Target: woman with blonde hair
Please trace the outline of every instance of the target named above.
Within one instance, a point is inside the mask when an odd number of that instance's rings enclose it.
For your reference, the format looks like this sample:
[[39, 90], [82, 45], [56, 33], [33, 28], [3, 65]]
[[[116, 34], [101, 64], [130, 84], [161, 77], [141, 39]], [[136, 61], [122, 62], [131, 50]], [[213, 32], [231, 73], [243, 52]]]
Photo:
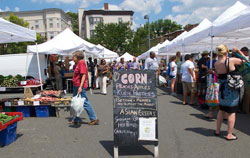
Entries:
[[217, 136], [221, 135], [220, 134], [220, 130], [223, 119], [223, 116], [227, 115], [228, 117], [228, 127], [227, 136], [224, 138], [227, 140], [236, 140], [237, 136], [233, 133], [234, 125], [235, 125], [236, 111], [237, 111], [240, 99], [239, 94], [239, 90], [234, 88], [229, 87], [228, 82], [228, 74], [233, 75], [238, 75], [237, 69], [236, 65], [241, 65], [243, 61], [237, 58], [228, 58], [228, 50], [227, 46], [223, 45], [220, 45], [216, 48], [218, 57], [218, 61], [214, 64], [216, 73], [218, 77], [220, 86], [219, 93], [219, 102], [220, 102], [218, 115], [217, 116], [217, 126], [215, 134]]

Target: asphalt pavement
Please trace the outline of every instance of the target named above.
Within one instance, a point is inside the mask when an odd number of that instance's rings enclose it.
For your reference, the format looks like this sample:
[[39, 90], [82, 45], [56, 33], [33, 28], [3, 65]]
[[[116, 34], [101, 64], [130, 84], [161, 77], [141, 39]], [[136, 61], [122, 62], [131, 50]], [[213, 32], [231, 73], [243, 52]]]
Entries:
[[[18, 123], [18, 130], [17, 128], [18, 139], [12, 144], [6, 147], [0, 148], [0, 158], [108, 158], [113, 157], [113, 110], [112, 89], [111, 85], [108, 89], [108, 95], [101, 95], [98, 90], [94, 90], [92, 96], [88, 90], [89, 99], [100, 121], [100, 125], [92, 126], [87, 125], [88, 120], [88, 115], [84, 112], [82, 115], [82, 123], [78, 126], [69, 126], [67, 123], [69, 117], [65, 117], [57, 118], [53, 117], [47, 118], [24, 118], [24, 120]], [[223, 123], [222, 130], [222, 135], [216, 138], [213, 133], [216, 126], [216, 120], [208, 121], [202, 116], [207, 110], [202, 110], [198, 107], [192, 107], [188, 105], [182, 105], [181, 98], [169, 96], [165, 88], [158, 90], [159, 134], [159, 157], [162, 158], [250, 158], [250, 115], [242, 114], [237, 114], [235, 132], [239, 139], [235, 141], [226, 141], [223, 137], [226, 133], [226, 122]], [[124, 158], [149, 158], [153, 157], [154, 146], [149, 146], [131, 147], [124, 147], [119, 149], [119, 157]]]

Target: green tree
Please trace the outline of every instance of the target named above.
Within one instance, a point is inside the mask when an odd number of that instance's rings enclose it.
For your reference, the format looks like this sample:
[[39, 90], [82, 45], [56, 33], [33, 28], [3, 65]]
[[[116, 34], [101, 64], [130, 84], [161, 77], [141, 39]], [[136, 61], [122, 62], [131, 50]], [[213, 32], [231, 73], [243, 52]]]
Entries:
[[143, 52], [147, 51], [148, 47], [147, 42], [148, 44], [148, 29], [147, 31], [146, 27], [139, 27], [134, 33], [134, 35], [132, 43], [131, 42], [132, 48], [132, 54], [137, 56], [141, 54]]
[[[1, 55], [2, 54], [10, 54], [25, 53], [27, 48], [27, 45], [32, 45], [36, 43], [32, 42], [20, 42], [18, 43], [14, 43], [2, 44], [0, 48]], [[11, 22], [24, 27], [28, 27], [29, 25], [30, 24], [17, 16], [15, 16], [12, 12], [9, 17], [5, 18], [7, 20]], [[40, 34], [37, 34], [37, 41], [36, 41], [38, 44], [43, 42], [46, 41], [45, 37], [40, 36]]]
[[[158, 39], [157, 41], [152, 40], [155, 38], [161, 36], [165, 34], [179, 30], [183, 27], [182, 26], [173, 21], [172, 21], [168, 19], [162, 20], [164, 19], [160, 19], [156, 21], [151, 23], [150, 24], [150, 31], [151, 47], [158, 43]], [[139, 55], [147, 51], [148, 49], [148, 23], [146, 23], [143, 27], [139, 27], [134, 33], [134, 36], [132, 44], [132, 51], [134, 54], [135, 55]]]
[[154, 33], [155, 37], [158, 36], [159, 36], [172, 32], [182, 29], [182, 25], [177, 24], [175, 21], [171, 21], [170, 19], [164, 19], [166, 20], [160, 19], [156, 21], [151, 23], [151, 29]]
[[99, 23], [95, 29], [94, 33], [95, 33], [94, 37], [92, 37], [89, 41], [95, 44], [100, 44], [108, 49], [109, 49], [116, 52], [120, 55], [121, 55], [126, 52], [130, 52], [132, 49], [131, 42], [132, 44], [133, 36], [133, 32], [131, 29], [131, 24], [129, 23], [125, 23], [119, 22], [121, 23], [117, 23], [103, 24], [102, 22], [100, 23]]
[[73, 19], [73, 25], [72, 23], [73, 28], [73, 32], [77, 35], [79, 35], [79, 29], [78, 14], [77, 13], [69, 12], [65, 13]]

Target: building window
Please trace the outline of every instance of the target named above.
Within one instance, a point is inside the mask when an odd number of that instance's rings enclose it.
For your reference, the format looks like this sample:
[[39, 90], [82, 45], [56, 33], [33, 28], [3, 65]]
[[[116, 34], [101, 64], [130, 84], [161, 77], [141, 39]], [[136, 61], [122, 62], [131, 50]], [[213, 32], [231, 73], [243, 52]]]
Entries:
[[123, 22], [122, 18], [118, 18], [118, 22]]
[[53, 28], [53, 19], [49, 19], [49, 24], [50, 28]]
[[54, 32], [50, 32], [50, 39], [53, 39], [54, 37]]
[[37, 19], [35, 22], [35, 29], [39, 29], [39, 21]]
[[61, 27], [60, 26], [60, 20], [61, 19], [57, 18], [57, 28]]
[[103, 21], [103, 18], [101, 17], [91, 17], [90, 16], [89, 21], [91, 25], [95, 24], [99, 24], [98, 23]]
[[90, 38], [93, 38], [95, 34], [94, 30], [90, 30]]

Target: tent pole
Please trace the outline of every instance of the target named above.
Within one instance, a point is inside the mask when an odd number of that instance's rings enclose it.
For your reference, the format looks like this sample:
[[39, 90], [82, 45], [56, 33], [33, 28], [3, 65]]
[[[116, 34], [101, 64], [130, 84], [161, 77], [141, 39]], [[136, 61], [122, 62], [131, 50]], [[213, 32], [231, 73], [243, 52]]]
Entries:
[[40, 82], [41, 90], [43, 90], [42, 80], [41, 73], [40, 64], [38, 52], [38, 47], [36, 42], [36, 50], [37, 58], [38, 66], [38, 70]]
[[182, 56], [182, 63], [184, 63], [184, 58], [185, 54], [184, 50], [184, 46], [182, 44], [182, 54], [181, 52]]
[[[211, 45], [210, 58], [210, 67], [208, 68], [212, 69], [213, 57], [213, 38], [215, 37], [211, 36]], [[212, 75], [209, 75], [209, 86], [212, 82]]]
[[[86, 54], [85, 50], [84, 52], [84, 60], [87, 66]], [[90, 93], [92, 96], [93, 93], [91, 87], [90, 89]], [[89, 77], [88, 75], [88, 79], [89, 81]], [[91, 76], [90, 75], [90, 77], [91, 77]]]
[[27, 79], [28, 67], [28, 57], [29, 55], [27, 51], [26, 62], [25, 75], [25, 81]]

